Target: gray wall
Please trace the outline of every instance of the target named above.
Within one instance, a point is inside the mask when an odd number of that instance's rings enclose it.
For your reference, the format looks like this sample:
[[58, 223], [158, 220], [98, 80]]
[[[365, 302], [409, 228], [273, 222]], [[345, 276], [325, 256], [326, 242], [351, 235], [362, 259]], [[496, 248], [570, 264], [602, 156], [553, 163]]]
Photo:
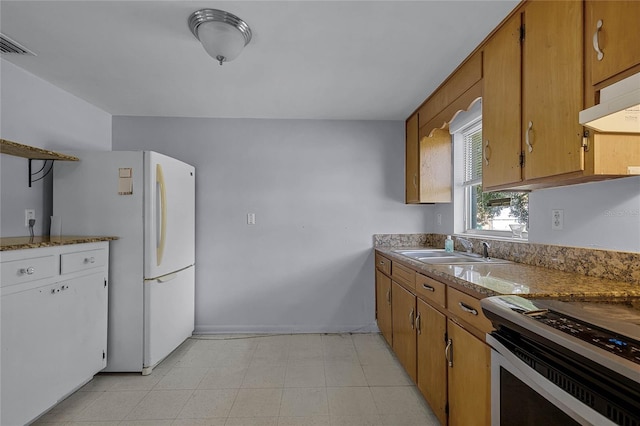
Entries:
[[[630, 177], [621, 179], [534, 191], [530, 195], [530, 242], [581, 247], [589, 247], [622, 251], [640, 252], [640, 177]], [[553, 208], [563, 210], [564, 218], [563, 230], [551, 230]]]
[[[201, 332], [261, 331], [280, 332], [320, 332], [374, 329], [374, 272], [372, 249], [372, 233], [416, 233], [429, 228], [431, 206], [405, 206], [404, 198], [404, 122], [393, 122], [113, 117], [113, 150], [155, 150], [195, 165], [197, 172], [196, 187], [196, 330]], [[248, 212], [256, 213], [256, 225], [247, 225]]]
[[[2, 138], [20, 143], [50, 150], [61, 151], [74, 149], [103, 150], [111, 150], [111, 115], [100, 109], [27, 72], [0, 58], [0, 78], [1, 92], [0, 97], [0, 134]], [[28, 188], [28, 159], [1, 154], [0, 159], [1, 213], [0, 236], [17, 236], [28, 235], [28, 229], [24, 225], [24, 210], [28, 208], [36, 208], [36, 222], [35, 231], [36, 235], [48, 234], [51, 211], [51, 175]], [[34, 171], [41, 167], [42, 162], [34, 160]]]

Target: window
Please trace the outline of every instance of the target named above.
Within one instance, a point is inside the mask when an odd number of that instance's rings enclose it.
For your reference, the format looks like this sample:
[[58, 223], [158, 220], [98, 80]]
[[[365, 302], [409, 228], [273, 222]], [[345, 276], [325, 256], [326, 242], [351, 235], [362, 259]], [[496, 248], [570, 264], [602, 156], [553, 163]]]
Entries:
[[[491, 233], [502, 235], [522, 236], [522, 231], [526, 229], [528, 221], [528, 193], [508, 192], [483, 192], [482, 187], [482, 125], [481, 120], [475, 120], [459, 131], [460, 137], [455, 139], [460, 140], [462, 145], [463, 175], [462, 185], [464, 192], [464, 232]], [[517, 225], [522, 224], [518, 234]]]

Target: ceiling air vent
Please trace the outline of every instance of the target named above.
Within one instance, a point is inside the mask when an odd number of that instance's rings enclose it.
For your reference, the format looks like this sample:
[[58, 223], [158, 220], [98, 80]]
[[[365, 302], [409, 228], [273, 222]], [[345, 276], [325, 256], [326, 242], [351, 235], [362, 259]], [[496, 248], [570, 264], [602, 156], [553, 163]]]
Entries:
[[7, 53], [25, 55], [30, 55], [35, 56], [35, 54], [11, 39], [5, 35], [0, 33], [0, 52], [3, 54]]

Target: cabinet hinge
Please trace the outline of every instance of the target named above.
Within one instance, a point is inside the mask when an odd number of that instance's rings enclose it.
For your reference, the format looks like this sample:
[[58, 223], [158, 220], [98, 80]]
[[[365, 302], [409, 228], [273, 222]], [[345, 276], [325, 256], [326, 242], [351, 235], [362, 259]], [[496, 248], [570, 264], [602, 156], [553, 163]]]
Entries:
[[107, 285], [107, 281], [105, 277], [104, 282], [104, 286], [106, 289]]
[[583, 148], [585, 152], [589, 152], [589, 138], [590, 134], [588, 130], [585, 130], [583, 134], [582, 141], [582, 148]]
[[523, 42], [525, 38], [525, 26], [523, 25], [519, 28], [520, 34], [520, 42]]
[[519, 165], [522, 169], [524, 167], [525, 163], [525, 155], [524, 151], [522, 151], [519, 156]]
[[102, 359], [105, 359], [106, 357], [106, 353], [103, 349], [102, 354]]

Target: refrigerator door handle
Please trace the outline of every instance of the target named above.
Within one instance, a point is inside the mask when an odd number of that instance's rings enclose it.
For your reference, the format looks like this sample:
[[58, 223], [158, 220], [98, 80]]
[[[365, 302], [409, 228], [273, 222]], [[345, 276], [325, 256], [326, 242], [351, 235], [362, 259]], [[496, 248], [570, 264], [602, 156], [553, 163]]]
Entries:
[[156, 181], [159, 192], [160, 204], [160, 224], [159, 241], [157, 245], [157, 266], [161, 265], [166, 239], [166, 217], [167, 209], [166, 190], [164, 177], [161, 164], [156, 164]]
[[177, 274], [176, 273], [172, 273], [161, 277], [158, 277], [156, 280], [157, 282], [162, 283], [171, 281], [177, 278]]

